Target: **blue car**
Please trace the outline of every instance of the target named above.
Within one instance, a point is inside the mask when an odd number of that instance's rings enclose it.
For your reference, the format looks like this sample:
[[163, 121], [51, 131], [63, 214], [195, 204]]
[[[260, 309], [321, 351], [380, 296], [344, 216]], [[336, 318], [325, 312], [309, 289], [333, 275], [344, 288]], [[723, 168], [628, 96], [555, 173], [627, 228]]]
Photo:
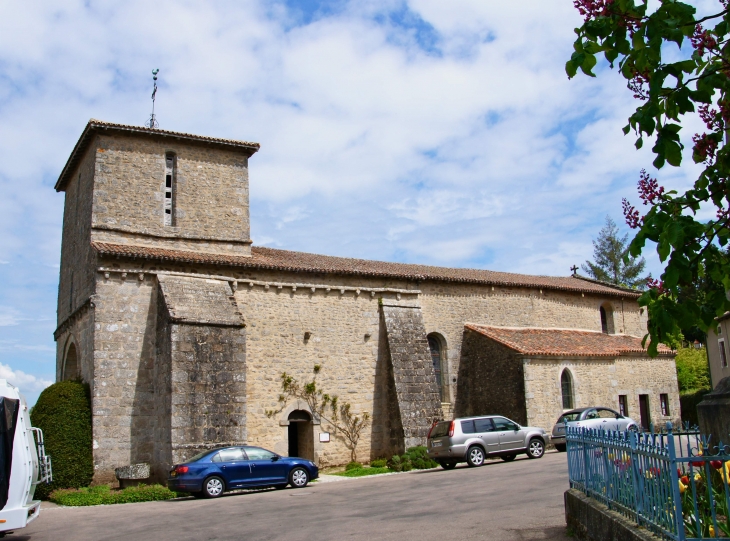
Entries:
[[253, 487], [269, 487], [284, 488], [289, 484], [295, 488], [302, 488], [318, 477], [318, 467], [311, 461], [295, 457], [284, 457], [260, 447], [246, 446], [235, 446], [206, 451], [195, 456], [186, 462], [173, 467], [169, 474], [168, 486], [171, 490], [190, 493], [197, 497], [214, 498], [229, 490]]

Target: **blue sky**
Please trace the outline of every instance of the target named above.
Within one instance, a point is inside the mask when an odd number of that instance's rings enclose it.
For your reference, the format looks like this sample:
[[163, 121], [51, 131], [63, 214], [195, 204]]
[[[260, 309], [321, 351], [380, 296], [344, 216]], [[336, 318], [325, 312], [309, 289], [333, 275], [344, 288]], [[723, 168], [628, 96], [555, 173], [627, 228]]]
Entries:
[[[608, 214], [622, 225], [621, 197], [637, 200], [635, 188], [640, 168], [650, 166], [649, 144], [639, 153], [620, 131], [635, 104], [615, 72], [568, 81], [563, 67], [572, 50], [573, 30], [582, 21], [569, 1], [528, 0], [517, 3], [478, 0], [238, 1], [207, 3], [175, 1], [107, 3], [69, 0], [63, 2], [1, 3], [0, 13], [0, 375], [19, 385], [32, 401], [54, 379], [56, 307], [63, 199], [52, 187], [88, 118], [142, 125], [150, 115], [151, 69], [161, 69], [156, 113], [163, 129], [260, 142], [262, 150], [250, 161], [252, 234], [254, 244], [335, 255], [562, 276], [592, 256], [592, 242]], [[661, 183], [683, 189], [698, 170], [693, 167], [658, 173]], [[660, 274], [657, 259], [649, 253], [650, 271]]]

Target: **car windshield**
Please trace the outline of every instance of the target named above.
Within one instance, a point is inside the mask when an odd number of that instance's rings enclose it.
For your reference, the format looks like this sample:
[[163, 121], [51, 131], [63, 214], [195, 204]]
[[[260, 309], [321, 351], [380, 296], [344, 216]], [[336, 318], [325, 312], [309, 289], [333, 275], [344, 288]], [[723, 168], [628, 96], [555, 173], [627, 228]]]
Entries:
[[448, 435], [450, 425], [450, 421], [444, 421], [446, 422], [441, 422], [436, 425], [431, 432], [430, 438], [444, 437]]
[[201, 452], [188, 460], [186, 461], [189, 462], [194, 462], [199, 460], [212, 453], [214, 451], [209, 450]]
[[565, 423], [569, 422], [576, 421], [578, 420], [581, 414], [581, 412], [569, 412], [564, 414], [558, 419], [557, 423]]

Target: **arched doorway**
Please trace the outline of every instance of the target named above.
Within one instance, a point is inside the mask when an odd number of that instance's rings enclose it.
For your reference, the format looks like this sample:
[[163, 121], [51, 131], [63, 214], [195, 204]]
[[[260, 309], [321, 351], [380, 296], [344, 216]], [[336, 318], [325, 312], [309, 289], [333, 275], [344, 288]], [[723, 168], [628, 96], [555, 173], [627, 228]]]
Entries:
[[304, 458], [310, 460], [314, 460], [314, 447], [313, 424], [311, 414], [304, 410], [293, 410], [288, 417], [288, 456]]
[[71, 380], [79, 377], [79, 371], [77, 350], [75, 344], [76, 343], [71, 343], [67, 350], [64, 365], [62, 379], [65, 380]]

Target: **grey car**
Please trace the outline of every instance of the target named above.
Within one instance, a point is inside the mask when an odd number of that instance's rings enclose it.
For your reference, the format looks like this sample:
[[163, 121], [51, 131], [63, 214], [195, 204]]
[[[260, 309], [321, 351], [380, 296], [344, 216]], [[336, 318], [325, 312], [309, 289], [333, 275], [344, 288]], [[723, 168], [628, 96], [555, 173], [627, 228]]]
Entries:
[[552, 430], [551, 440], [557, 450], [563, 453], [566, 449], [566, 442], [565, 427], [569, 423], [573, 426], [577, 426], [594, 429], [617, 430], [638, 430], [638, 424], [632, 419], [622, 415], [614, 410], [604, 407], [589, 407], [574, 409], [563, 413], [557, 421]]
[[524, 427], [503, 416], [490, 415], [477, 417], [459, 418], [450, 421], [442, 421], [433, 425], [427, 439], [427, 452], [429, 457], [437, 462], [445, 469], [451, 469], [461, 462], [465, 462], [472, 467], [481, 466], [487, 457], [499, 457], [506, 461], [511, 461], [519, 454], [527, 454], [528, 457], [536, 459], [542, 457], [550, 437], [542, 428]]

